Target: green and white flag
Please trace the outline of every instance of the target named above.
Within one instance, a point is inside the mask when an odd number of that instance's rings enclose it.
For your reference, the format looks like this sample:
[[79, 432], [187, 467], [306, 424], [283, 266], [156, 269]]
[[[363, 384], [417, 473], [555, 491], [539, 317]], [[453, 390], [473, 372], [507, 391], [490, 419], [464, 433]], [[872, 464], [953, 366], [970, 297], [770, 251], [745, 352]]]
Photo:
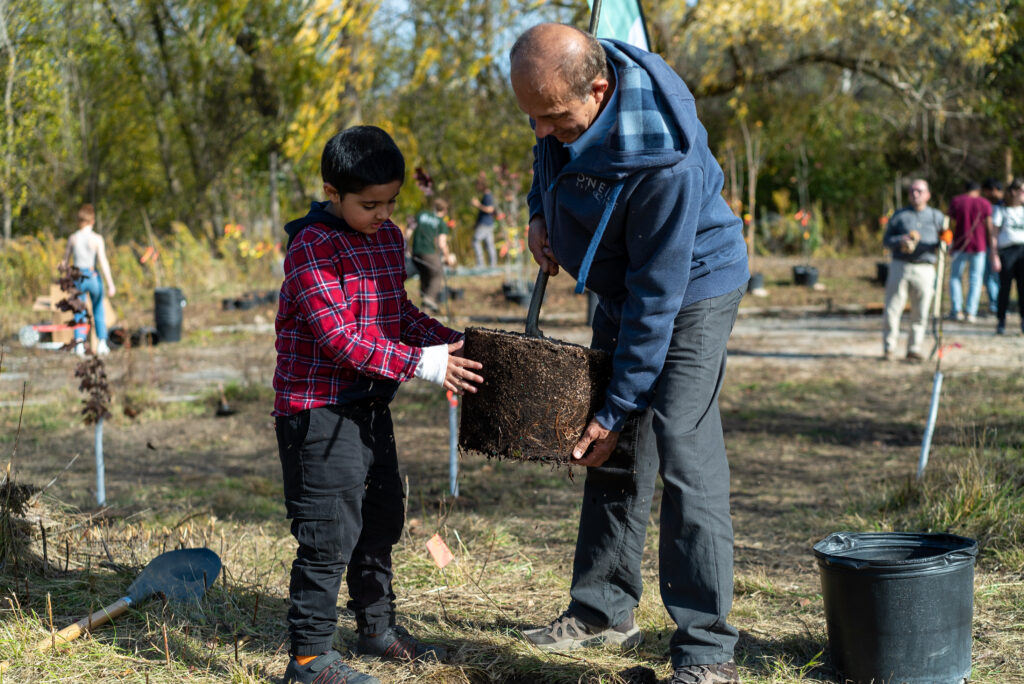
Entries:
[[[620, 40], [645, 50], [650, 50], [645, 20], [639, 0], [602, 0], [600, 7], [600, 14], [596, 32], [596, 36], [600, 38], [610, 38]], [[593, 0], [588, 0], [588, 5], [593, 11]]]

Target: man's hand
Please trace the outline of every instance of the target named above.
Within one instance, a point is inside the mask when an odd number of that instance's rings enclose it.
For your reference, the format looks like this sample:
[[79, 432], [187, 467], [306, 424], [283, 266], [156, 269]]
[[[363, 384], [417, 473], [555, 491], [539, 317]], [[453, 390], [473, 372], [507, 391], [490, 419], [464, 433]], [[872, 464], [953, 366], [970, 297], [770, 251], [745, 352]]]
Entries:
[[116, 294], [116, 290], [115, 286], [111, 283], [109, 285], [108, 283], [108, 288], [106, 293], [108, 297], [112, 297]]
[[[591, 467], [598, 467], [606, 462], [616, 446], [620, 433], [611, 431], [603, 427], [595, 420], [591, 420], [573, 451], [571, 463]], [[592, 447], [591, 452], [587, 453], [588, 447]]]
[[448, 363], [446, 371], [445, 380], [443, 385], [445, 389], [450, 390], [457, 394], [462, 394], [467, 391], [471, 393], [477, 393], [477, 388], [471, 383], [481, 383], [485, 380], [471, 369], [482, 369], [482, 363], [464, 358], [461, 351], [464, 345], [464, 339], [454, 343], [448, 345]]
[[528, 246], [535, 260], [543, 271], [552, 276], [557, 275], [559, 266], [550, 247], [547, 236], [547, 228], [545, 219], [541, 215], [537, 215], [529, 222], [528, 239]]
[[920, 235], [917, 230], [912, 230], [911, 232], [901, 238], [900, 243], [900, 248], [903, 253], [912, 253], [916, 248], [920, 240]]
[[990, 259], [992, 272], [997, 273], [1001, 273], [1001, 261], [998, 252], [994, 249], [990, 249]]

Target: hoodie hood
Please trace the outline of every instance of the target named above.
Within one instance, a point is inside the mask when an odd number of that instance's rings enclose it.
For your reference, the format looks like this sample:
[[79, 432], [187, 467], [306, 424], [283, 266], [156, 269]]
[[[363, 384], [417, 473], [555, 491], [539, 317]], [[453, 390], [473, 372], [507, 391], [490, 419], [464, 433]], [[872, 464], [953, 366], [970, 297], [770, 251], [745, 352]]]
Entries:
[[616, 111], [601, 114], [614, 116], [616, 120], [601, 145], [594, 145], [583, 152], [580, 157], [566, 165], [565, 171], [572, 172], [578, 166], [590, 169], [605, 168], [607, 177], [614, 179], [642, 170], [674, 165], [684, 161], [699, 130], [693, 97], [685, 85], [660, 57], [618, 41], [602, 40], [602, 45], [616, 72]]
[[329, 201], [317, 202], [311, 202], [310, 211], [303, 217], [293, 220], [286, 224], [284, 229], [288, 236], [286, 251], [302, 229], [310, 225], [319, 224], [335, 230], [351, 231], [352, 230], [343, 219], [336, 216], [328, 211]]

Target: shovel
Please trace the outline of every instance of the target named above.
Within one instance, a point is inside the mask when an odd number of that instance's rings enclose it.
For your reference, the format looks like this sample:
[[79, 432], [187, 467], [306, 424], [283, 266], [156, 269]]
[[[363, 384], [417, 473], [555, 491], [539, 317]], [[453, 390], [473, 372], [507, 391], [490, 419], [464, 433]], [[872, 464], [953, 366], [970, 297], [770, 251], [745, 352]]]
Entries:
[[526, 335], [537, 338], [544, 338], [543, 334], [538, 325], [539, 316], [541, 305], [543, 301], [548, 278], [547, 272], [540, 268], [531, 297], [526, 320], [525, 329]]
[[206, 548], [194, 548], [169, 551], [161, 554], [152, 560], [129, 587], [126, 595], [114, 603], [94, 613], [59, 631], [36, 644], [34, 650], [39, 651], [70, 642], [84, 633], [121, 615], [130, 607], [158, 594], [172, 601], [197, 603], [205, 593], [206, 589], [214, 582], [221, 569], [221, 562], [216, 553]]

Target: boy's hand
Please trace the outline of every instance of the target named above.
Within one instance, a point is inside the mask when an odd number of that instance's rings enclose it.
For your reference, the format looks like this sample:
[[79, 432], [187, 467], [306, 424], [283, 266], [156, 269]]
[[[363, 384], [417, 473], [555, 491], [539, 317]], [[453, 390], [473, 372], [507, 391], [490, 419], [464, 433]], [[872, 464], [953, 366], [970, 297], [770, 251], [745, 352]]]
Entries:
[[448, 345], [448, 362], [444, 384], [445, 389], [461, 394], [465, 392], [476, 393], [477, 389], [472, 383], [482, 383], [484, 379], [472, 371], [483, 368], [481, 363], [463, 357], [461, 351], [464, 345], [464, 339], [455, 343]]

